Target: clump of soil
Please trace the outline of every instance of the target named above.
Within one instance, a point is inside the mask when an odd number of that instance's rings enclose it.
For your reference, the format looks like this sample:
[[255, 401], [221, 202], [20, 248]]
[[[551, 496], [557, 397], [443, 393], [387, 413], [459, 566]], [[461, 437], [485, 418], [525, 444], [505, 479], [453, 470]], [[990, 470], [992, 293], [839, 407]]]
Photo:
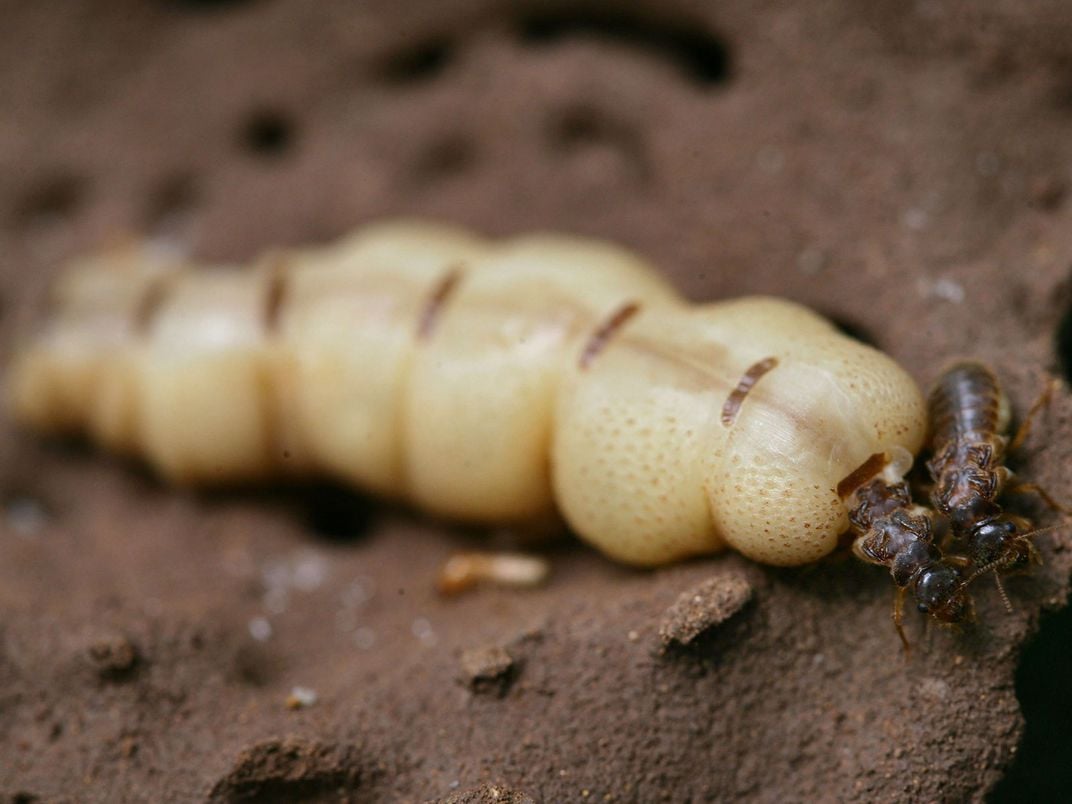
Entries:
[[729, 572], [717, 574], [683, 593], [665, 613], [659, 628], [659, 634], [664, 646], [678, 645], [687, 647], [700, 635], [708, 632], [741, 611], [752, 599], [752, 586], [742, 574]]

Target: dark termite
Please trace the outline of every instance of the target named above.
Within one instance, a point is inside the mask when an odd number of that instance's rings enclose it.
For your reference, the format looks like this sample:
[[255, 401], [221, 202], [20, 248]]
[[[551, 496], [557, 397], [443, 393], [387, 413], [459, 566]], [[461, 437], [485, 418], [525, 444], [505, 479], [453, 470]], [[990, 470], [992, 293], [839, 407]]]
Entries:
[[[882, 474], [856, 488], [840, 488], [849, 505], [850, 521], [854, 533], [853, 552], [860, 560], [888, 567], [897, 589], [892, 616], [894, 625], [907, 653], [910, 647], [902, 625], [904, 598], [909, 591], [914, 596], [918, 610], [944, 623], [970, 622], [974, 615], [972, 602], [965, 589], [966, 583], [956, 559], [944, 557], [938, 546], [934, 544], [936, 516], [931, 509], [913, 504], [908, 485], [891, 465]], [[873, 464], [875, 455], [865, 465]]]
[[1011, 608], [1000, 582], [1000, 572], [1019, 569], [1039, 558], [1031, 539], [1037, 532], [1025, 518], [1004, 513], [997, 500], [1004, 492], [1035, 493], [1054, 510], [1067, 511], [1036, 484], [1019, 481], [1003, 463], [1007, 453], [1018, 448], [1028, 436], [1034, 418], [1050, 399], [1054, 386], [1050, 382], [1031, 408], [1011, 442], [1006, 438], [1010, 417], [1010, 405], [994, 373], [978, 362], [961, 362], [946, 370], [937, 381], [929, 397], [930, 444], [932, 456], [927, 466], [934, 483], [931, 499], [935, 509], [949, 518], [954, 538], [961, 541], [966, 548], [969, 570], [965, 584], [988, 572], [993, 572], [1006, 607]]

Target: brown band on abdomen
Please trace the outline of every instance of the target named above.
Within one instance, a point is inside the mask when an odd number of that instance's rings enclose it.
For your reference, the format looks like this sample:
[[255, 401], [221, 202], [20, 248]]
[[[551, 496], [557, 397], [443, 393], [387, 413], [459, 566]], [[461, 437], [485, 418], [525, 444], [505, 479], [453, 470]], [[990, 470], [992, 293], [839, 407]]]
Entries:
[[275, 334], [278, 328], [281, 315], [286, 303], [289, 283], [284, 267], [280, 265], [274, 267], [269, 275], [262, 314], [262, 319], [264, 332], [269, 335]]
[[886, 467], [887, 459], [885, 453], [875, 453], [870, 456], [858, 467], [837, 484], [837, 493], [840, 499], [845, 500], [880, 472]]
[[145, 336], [149, 331], [156, 316], [162, 308], [170, 294], [172, 289], [173, 276], [162, 276], [155, 279], [146, 286], [134, 310], [131, 321], [133, 332], [138, 336]]
[[751, 365], [742, 376], [737, 385], [730, 393], [723, 405], [721, 413], [721, 423], [727, 428], [732, 425], [738, 414], [743, 401], [758, 381], [766, 374], [778, 365], [778, 358], [770, 357]]
[[455, 267], [448, 271], [439, 281], [430, 294], [420, 314], [417, 332], [418, 340], [427, 340], [432, 336], [444, 306], [459, 284], [464, 274], [462, 267]]
[[579, 360], [579, 366], [582, 370], [587, 369], [598, 354], [603, 351], [610, 340], [627, 322], [639, 312], [641, 306], [636, 302], [627, 302], [616, 310], [595, 329], [585, 345]]

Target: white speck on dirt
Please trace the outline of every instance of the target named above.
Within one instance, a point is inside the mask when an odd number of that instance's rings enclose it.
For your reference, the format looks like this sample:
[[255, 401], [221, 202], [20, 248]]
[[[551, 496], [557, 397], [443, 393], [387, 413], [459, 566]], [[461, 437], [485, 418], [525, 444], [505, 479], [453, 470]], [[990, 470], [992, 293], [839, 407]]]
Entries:
[[250, 635], [254, 640], [262, 642], [267, 640], [272, 636], [273, 630], [272, 626], [269, 620], [262, 616], [258, 616], [251, 619], [248, 624], [248, 628]]

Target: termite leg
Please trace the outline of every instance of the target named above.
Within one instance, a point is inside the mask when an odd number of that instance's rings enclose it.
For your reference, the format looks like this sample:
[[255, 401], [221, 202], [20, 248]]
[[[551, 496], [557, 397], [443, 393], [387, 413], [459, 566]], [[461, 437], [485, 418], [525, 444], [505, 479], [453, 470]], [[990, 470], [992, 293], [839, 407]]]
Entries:
[[903, 612], [906, 589], [902, 587], [897, 587], [895, 594], [892, 615], [893, 624], [901, 640], [906, 657], [911, 655], [911, 651], [910, 644], [905, 633], [903, 625]]
[[1030, 434], [1034, 421], [1041, 410], [1049, 404], [1057, 384], [1057, 379], [1051, 379], [1045, 386], [1025, 416], [1008, 448], [1009, 453], [1017, 450], [1024, 442]]
[[1017, 481], [1015, 484], [1005, 489], [1005, 493], [1032, 494], [1036, 495], [1050, 508], [1055, 511], [1065, 514], [1072, 514], [1072, 510], [1058, 502], [1047, 492], [1040, 486], [1034, 483]]
[[[1029, 558], [1030, 562], [1040, 566], [1044, 563], [1041, 555], [1031, 539], [1027, 539], [1027, 543]], [[1028, 535], [1034, 535], [1033, 533]]]

